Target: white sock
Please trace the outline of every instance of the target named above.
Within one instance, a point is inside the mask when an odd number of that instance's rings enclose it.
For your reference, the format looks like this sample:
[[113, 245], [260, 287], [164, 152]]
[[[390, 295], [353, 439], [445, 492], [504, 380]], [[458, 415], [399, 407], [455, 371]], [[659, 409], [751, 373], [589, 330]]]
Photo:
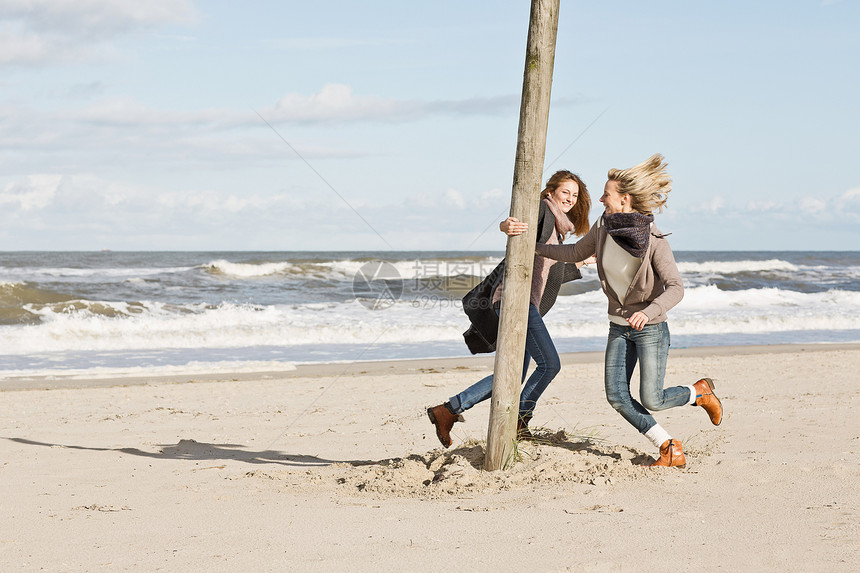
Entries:
[[691, 394], [690, 396], [690, 400], [687, 405], [695, 405], [697, 396], [695, 387], [691, 385], [687, 385], [686, 387], [690, 389]]
[[671, 438], [667, 431], [658, 424], [656, 424], [643, 435], [647, 438], [659, 449], [661, 445]]

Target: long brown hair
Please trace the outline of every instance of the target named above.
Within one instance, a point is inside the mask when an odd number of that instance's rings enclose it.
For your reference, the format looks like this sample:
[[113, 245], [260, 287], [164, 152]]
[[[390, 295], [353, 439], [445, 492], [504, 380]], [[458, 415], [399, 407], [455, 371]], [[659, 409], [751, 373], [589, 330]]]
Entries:
[[541, 193], [541, 198], [547, 197], [554, 192], [559, 185], [566, 181], [572, 181], [576, 183], [578, 187], [578, 197], [574, 205], [567, 214], [567, 216], [574, 226], [574, 235], [581, 236], [586, 234], [590, 228], [589, 219], [589, 215], [591, 204], [591, 200], [586, 185], [578, 175], [566, 170], [559, 170], [550, 177], [547, 181], [545, 187]]

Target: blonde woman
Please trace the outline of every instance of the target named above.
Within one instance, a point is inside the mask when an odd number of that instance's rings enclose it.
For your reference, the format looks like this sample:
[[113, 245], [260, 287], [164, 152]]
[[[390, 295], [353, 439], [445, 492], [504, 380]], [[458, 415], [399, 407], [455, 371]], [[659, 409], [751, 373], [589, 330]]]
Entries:
[[[605, 211], [584, 238], [572, 245], [537, 245], [536, 252], [545, 257], [562, 261], [580, 261], [595, 254], [600, 283], [608, 301], [609, 332], [605, 356], [605, 388], [607, 400], [623, 417], [659, 449], [659, 459], [651, 466], [686, 467], [682, 444], [657, 423], [649, 411], [658, 411], [689, 404], [703, 407], [714, 425], [721, 424], [722, 404], [714, 393], [712, 379], [704, 378], [689, 386], [663, 387], [670, 339], [666, 313], [683, 299], [683, 284], [669, 243], [653, 222], [653, 211], [661, 212], [672, 186], [662, 154], [655, 154], [643, 163], [625, 170], [611, 169], [601, 198]], [[640, 403], [630, 393], [630, 383], [637, 361], [640, 368]]]

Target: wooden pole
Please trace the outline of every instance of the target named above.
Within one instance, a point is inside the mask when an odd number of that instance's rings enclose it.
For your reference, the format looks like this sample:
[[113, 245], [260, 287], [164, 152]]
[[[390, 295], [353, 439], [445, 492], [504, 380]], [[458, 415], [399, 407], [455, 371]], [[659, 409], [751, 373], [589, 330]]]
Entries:
[[483, 469], [493, 471], [507, 467], [514, 449], [530, 294], [537, 228], [537, 217], [544, 159], [560, 0], [532, 0], [527, 46], [510, 215], [529, 224], [529, 231], [521, 236], [507, 238], [506, 261], [494, 374], [486, 455]]

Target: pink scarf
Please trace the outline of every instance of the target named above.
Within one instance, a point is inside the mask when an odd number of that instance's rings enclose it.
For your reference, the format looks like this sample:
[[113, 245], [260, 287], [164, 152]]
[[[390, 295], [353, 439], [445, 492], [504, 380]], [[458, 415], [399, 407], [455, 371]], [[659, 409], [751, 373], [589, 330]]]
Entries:
[[[555, 219], [556, 232], [564, 238], [569, 233], [574, 231], [574, 227], [573, 223], [566, 214], [561, 209], [549, 195], [544, 200], [552, 211]], [[551, 244], [558, 244], [557, 240]]]
[[[556, 261], [548, 259], [539, 255], [535, 255], [533, 270], [531, 294], [531, 303], [540, 309], [540, 301], [544, 292], [550, 270]], [[574, 230], [573, 224], [568, 217], [555, 202], [551, 197], [547, 196], [543, 200], [550, 209], [553, 214], [555, 221], [555, 232], [547, 239], [546, 244], [560, 244], [569, 232]]]

